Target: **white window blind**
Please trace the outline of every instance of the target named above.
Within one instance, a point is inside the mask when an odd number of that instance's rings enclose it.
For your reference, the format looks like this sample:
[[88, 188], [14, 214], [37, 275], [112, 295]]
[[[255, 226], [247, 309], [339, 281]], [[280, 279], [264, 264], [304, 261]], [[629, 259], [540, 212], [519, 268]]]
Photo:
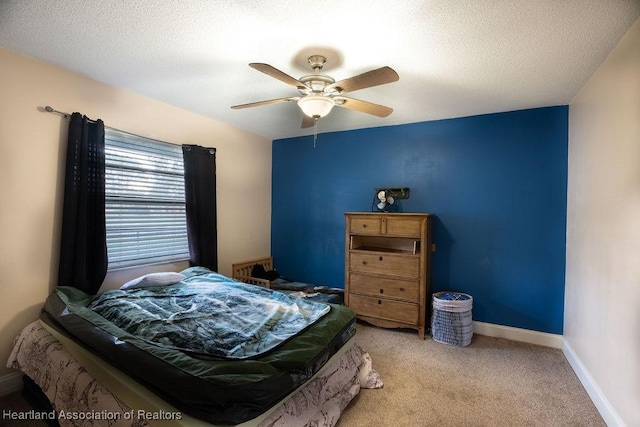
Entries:
[[109, 269], [171, 261], [185, 260], [189, 258], [186, 223], [182, 147], [150, 139], [107, 128], [105, 134], [106, 188], [106, 232]]

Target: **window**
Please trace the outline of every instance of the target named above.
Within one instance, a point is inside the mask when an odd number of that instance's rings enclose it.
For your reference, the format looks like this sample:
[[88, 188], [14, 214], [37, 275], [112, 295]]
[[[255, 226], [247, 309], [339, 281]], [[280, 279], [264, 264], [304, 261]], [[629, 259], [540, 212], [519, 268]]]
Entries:
[[190, 259], [187, 237], [182, 147], [133, 135], [112, 129], [105, 128], [106, 185], [106, 231], [109, 270], [125, 267]]

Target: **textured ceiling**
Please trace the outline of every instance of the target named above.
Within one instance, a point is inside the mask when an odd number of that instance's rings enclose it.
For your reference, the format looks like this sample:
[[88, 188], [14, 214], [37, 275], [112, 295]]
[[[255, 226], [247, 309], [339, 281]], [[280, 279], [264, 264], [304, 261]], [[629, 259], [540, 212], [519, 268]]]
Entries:
[[[546, 106], [568, 104], [640, 14], [640, 0], [434, 0], [295, 0], [266, 1], [256, 0], [114, 0], [97, 2], [93, 0], [0, 0], [0, 46], [59, 65], [94, 79], [154, 98], [272, 139], [311, 134], [314, 128], [300, 129], [302, 114], [294, 103], [275, 104], [233, 111], [231, 105], [298, 95], [296, 89], [247, 66], [251, 62], [265, 62], [296, 78], [312, 73], [305, 59], [315, 53], [325, 54], [328, 60], [323, 72], [339, 80], [387, 65], [398, 72], [400, 81], [348, 94], [352, 97], [392, 107], [395, 111], [385, 119], [337, 107], [318, 123], [318, 132], [382, 126]], [[54, 99], [44, 101], [56, 108]]]

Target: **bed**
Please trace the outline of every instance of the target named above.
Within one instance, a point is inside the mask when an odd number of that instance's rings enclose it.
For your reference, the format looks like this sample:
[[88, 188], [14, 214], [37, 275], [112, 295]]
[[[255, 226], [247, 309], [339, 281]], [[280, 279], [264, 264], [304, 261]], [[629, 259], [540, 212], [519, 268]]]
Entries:
[[[83, 425], [73, 415], [113, 417], [109, 425], [252, 425], [256, 426], [297, 425], [334, 426], [341, 411], [362, 387], [377, 388], [383, 386], [366, 353], [354, 343], [355, 317], [347, 307], [312, 302], [301, 298], [293, 298], [278, 292], [240, 282], [195, 266], [182, 272], [184, 279], [169, 285], [109, 291], [94, 297], [85, 295], [76, 289], [60, 287], [47, 299], [40, 320], [26, 327], [16, 340], [7, 366], [20, 370], [37, 384], [60, 414], [71, 416], [60, 419], [61, 425]], [[273, 326], [271, 319], [257, 321], [269, 324], [274, 333], [258, 330], [260, 336], [276, 335], [260, 340], [249, 338], [238, 341], [216, 331], [213, 338], [199, 342], [192, 329], [206, 329], [210, 326], [200, 317], [203, 312], [216, 323], [225, 324], [218, 313], [225, 311], [219, 307], [208, 313], [207, 304], [216, 299], [234, 307], [249, 294], [257, 294], [268, 302], [250, 300], [249, 305], [255, 311], [271, 311], [283, 317], [287, 326]], [[176, 312], [158, 320], [158, 313], [166, 309], [160, 299], [179, 306], [179, 315], [188, 319], [176, 321]], [[145, 320], [139, 320], [135, 310], [130, 310], [132, 298], [146, 311]], [[168, 330], [153, 330], [149, 323], [170, 323]], [[295, 333], [286, 329], [298, 322], [301, 329]], [[192, 298], [183, 306], [183, 294]], [[240, 307], [240, 316], [245, 316], [248, 309]], [[175, 323], [182, 324], [185, 328], [173, 330]], [[210, 345], [214, 337], [219, 344]], [[233, 336], [239, 332], [231, 328]]]
[[[247, 283], [249, 283], [280, 291], [292, 295], [308, 298], [314, 301], [318, 301], [335, 304], [342, 304], [344, 300], [344, 290], [340, 288], [336, 288], [319, 285], [315, 285], [297, 281], [282, 277], [276, 272], [272, 256], [258, 259], [236, 263], [232, 264], [232, 274], [234, 279]], [[257, 266], [258, 270], [266, 274], [256, 275]]]

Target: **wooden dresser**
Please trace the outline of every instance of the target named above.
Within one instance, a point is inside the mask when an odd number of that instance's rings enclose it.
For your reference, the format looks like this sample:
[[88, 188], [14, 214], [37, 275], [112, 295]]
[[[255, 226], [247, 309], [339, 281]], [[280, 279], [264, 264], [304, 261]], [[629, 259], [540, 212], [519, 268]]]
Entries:
[[431, 228], [432, 216], [428, 214], [408, 213], [350, 213], [345, 213], [346, 226], [345, 275], [345, 304], [355, 311], [360, 319], [377, 326], [393, 328], [412, 328], [417, 330], [420, 338], [424, 339], [426, 330], [427, 300], [429, 287], [432, 245]]

